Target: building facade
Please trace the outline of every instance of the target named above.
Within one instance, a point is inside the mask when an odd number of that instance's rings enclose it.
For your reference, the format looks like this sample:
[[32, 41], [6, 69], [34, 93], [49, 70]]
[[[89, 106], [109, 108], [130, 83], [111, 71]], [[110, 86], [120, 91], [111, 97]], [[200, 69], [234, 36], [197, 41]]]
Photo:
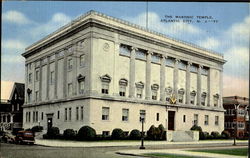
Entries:
[[98, 134], [110, 134], [114, 128], [120, 128], [126, 131], [141, 128], [140, 118], [145, 118], [145, 130], [152, 125], [157, 126], [161, 123], [167, 130], [188, 130], [195, 124], [201, 126], [204, 131], [224, 131], [224, 112], [222, 104], [222, 76], [224, 60], [222, 55], [173, 39], [122, 20], [93, 11], [90, 11], [53, 33], [28, 47], [23, 54], [26, 60], [26, 101], [24, 107], [24, 129], [40, 124], [46, 129], [51, 126], [59, 127], [61, 131], [68, 128], [77, 130], [84, 125], [88, 125], [94, 128]]
[[229, 132], [231, 137], [234, 137], [235, 133], [237, 138], [242, 138], [247, 137], [249, 136], [248, 131], [249, 115], [248, 113], [249, 99], [244, 97], [234, 96], [231, 96], [227, 97], [223, 97], [223, 106], [226, 111], [225, 112], [225, 126], [224, 124], [225, 130]]
[[22, 128], [23, 118], [23, 110], [22, 106], [24, 103], [24, 93], [25, 87], [23, 83], [14, 83], [9, 99], [1, 100], [0, 111], [0, 129], [3, 131], [11, 131], [15, 132], [21, 129]]

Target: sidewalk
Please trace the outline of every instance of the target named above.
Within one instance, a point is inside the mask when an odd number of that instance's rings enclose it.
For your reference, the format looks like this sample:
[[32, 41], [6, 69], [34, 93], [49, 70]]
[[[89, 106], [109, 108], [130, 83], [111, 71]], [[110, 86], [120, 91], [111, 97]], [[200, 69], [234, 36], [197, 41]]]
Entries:
[[[141, 142], [140, 140], [134, 141], [93, 141], [89, 142], [85, 141], [77, 141], [57, 140], [39, 139], [35, 139], [35, 144], [44, 146], [57, 147], [105, 147], [124, 146], [140, 146]], [[144, 141], [145, 146], [154, 145], [176, 145], [195, 144], [225, 144], [232, 145], [234, 141], [230, 140], [226, 140], [218, 141], [220, 140], [216, 141], [207, 141], [187, 142], [177, 142], [157, 141]], [[246, 140], [237, 140], [237, 143], [242, 143], [246, 145], [247, 145], [248, 141]]]

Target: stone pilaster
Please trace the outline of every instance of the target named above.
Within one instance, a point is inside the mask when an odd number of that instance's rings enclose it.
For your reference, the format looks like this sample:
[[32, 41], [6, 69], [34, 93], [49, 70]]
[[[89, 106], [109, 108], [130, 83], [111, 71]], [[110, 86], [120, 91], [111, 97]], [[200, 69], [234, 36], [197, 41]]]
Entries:
[[73, 64], [72, 71], [73, 78], [72, 85], [72, 92], [73, 96], [76, 95], [77, 95], [77, 66], [78, 68], [77, 61], [77, 56], [74, 56], [75, 53], [77, 48], [77, 47], [76, 43], [73, 47], [73, 51], [74, 51], [72, 56], [72, 60]]
[[200, 106], [201, 104], [201, 83], [202, 85], [201, 80], [201, 73], [202, 65], [199, 65], [198, 67], [197, 82], [197, 105]]
[[50, 58], [48, 55], [47, 60], [47, 80], [46, 93], [46, 100], [49, 100], [49, 92], [50, 78]]
[[187, 63], [186, 76], [186, 104], [189, 105], [190, 103], [190, 66], [193, 64], [190, 62]]
[[131, 98], [135, 97], [135, 52], [137, 48], [133, 47], [131, 49], [130, 60], [130, 64], [129, 79], [129, 97]]
[[160, 60], [161, 65], [160, 70], [160, 99], [161, 101], [165, 101], [166, 94], [165, 91], [165, 62], [166, 58], [163, 54], [161, 57], [161, 62]]
[[66, 99], [67, 95], [67, 52], [65, 49], [64, 53], [64, 57], [63, 61], [64, 59], [63, 64], [63, 97], [65, 97]]
[[175, 96], [176, 96], [177, 99], [178, 95], [178, 65], [180, 61], [179, 59], [175, 59], [174, 70], [174, 72], [173, 83], [174, 81], [173, 86], [174, 91], [173, 91]]
[[146, 88], [145, 95], [145, 99], [150, 100], [151, 98], [151, 59], [152, 53], [153, 52], [149, 51], [147, 53], [146, 69], [146, 80], [145, 78], [146, 83], [145, 88]]
[[210, 82], [211, 70], [209, 67], [208, 71], [207, 80], [207, 106], [209, 107], [211, 104], [211, 100], [210, 102], [211, 98], [210, 100], [211, 94], [210, 95], [211, 91], [211, 87]]
[[25, 101], [25, 104], [27, 104], [27, 100], [28, 96], [27, 91], [29, 82], [28, 79], [28, 64], [26, 64], [25, 67], [25, 86], [26, 84], [25, 89], [25, 94], [24, 92], [25, 95], [25, 99], [24, 97]]
[[223, 108], [223, 70], [221, 70], [220, 73], [220, 79], [219, 83], [220, 81], [219, 88], [219, 94], [220, 92], [219, 97], [219, 107], [222, 108]]
[[58, 98], [57, 93], [57, 89], [58, 83], [57, 85], [58, 81], [58, 53], [55, 53], [55, 78], [54, 85], [55, 83], [54, 88], [54, 98], [57, 99]]
[[42, 59], [40, 59], [39, 63], [40, 61], [39, 68], [39, 74], [40, 72], [39, 77], [39, 101], [43, 100], [42, 99], [42, 82], [45, 82], [43, 81], [42, 80], [42, 74], [43, 76], [42, 71]]

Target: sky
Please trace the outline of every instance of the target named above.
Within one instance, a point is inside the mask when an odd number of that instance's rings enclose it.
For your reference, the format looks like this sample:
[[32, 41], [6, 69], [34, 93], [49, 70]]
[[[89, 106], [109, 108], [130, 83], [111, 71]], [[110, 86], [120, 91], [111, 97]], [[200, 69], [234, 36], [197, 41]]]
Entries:
[[[223, 92], [224, 96], [228, 96], [237, 95], [247, 97], [249, 96], [249, 28], [250, 24], [249, 3], [241, 3], [183, 2], [148, 2], [148, 28], [173, 38], [188, 42], [222, 54], [227, 62], [224, 66], [223, 75]], [[146, 2], [99, 2], [59, 1], [2, 1], [2, 10], [1, 63], [1, 84], [12, 82], [25, 82], [24, 63], [25, 59], [21, 55], [25, 50], [25, 48], [35, 42], [66, 24], [72, 20], [90, 10], [93, 10], [146, 27]], [[186, 16], [193, 17], [191, 23], [181, 21], [184, 19], [174, 18], [177, 16]], [[196, 16], [207, 16], [211, 18], [206, 21]], [[173, 21], [179, 19], [179, 22]], [[191, 20], [186, 18], [183, 20]]]

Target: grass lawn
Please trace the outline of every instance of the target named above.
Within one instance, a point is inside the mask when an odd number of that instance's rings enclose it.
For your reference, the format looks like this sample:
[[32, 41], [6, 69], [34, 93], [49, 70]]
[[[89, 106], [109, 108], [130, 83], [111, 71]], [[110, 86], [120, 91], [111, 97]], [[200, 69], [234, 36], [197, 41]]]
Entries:
[[230, 155], [243, 156], [247, 156], [248, 150], [247, 148], [236, 148], [234, 149], [214, 149], [198, 150], [192, 150], [190, 151], [201, 152], [211, 153], [222, 154]]
[[148, 153], [143, 155], [148, 156], [156, 158], [196, 158], [193, 156], [189, 156], [174, 154], [160, 153]]

